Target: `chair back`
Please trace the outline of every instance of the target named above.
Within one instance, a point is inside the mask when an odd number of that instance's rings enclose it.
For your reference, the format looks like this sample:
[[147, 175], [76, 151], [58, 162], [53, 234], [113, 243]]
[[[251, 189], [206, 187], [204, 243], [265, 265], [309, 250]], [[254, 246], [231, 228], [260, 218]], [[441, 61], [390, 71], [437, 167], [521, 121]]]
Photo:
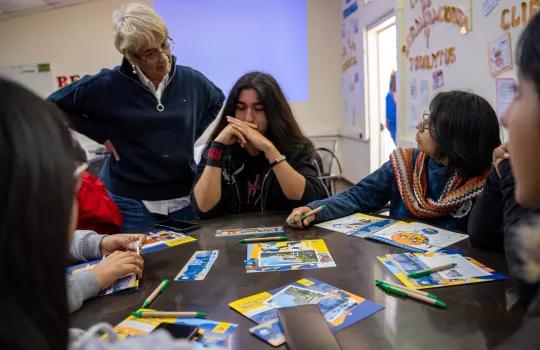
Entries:
[[315, 153], [314, 162], [319, 174], [319, 178], [324, 185], [326, 189], [328, 195], [330, 196], [335, 194], [335, 184], [336, 180], [341, 179], [342, 170], [341, 165], [337, 157], [334, 152], [327, 148], [323, 147], [315, 148]]

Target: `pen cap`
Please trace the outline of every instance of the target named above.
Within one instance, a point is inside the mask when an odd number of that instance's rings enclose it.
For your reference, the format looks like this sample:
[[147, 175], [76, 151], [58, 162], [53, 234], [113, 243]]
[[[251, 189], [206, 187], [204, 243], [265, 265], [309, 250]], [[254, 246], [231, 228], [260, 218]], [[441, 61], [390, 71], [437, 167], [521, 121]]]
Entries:
[[166, 278], [162, 281], [162, 285], [161, 290], [163, 290], [169, 287], [170, 283], [170, 280], [167, 278]]

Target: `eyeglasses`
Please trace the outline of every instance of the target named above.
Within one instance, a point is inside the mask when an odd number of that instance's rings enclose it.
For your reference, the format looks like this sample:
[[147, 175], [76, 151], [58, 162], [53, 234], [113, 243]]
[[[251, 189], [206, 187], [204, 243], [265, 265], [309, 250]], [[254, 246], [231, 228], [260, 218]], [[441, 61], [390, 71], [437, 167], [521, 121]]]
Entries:
[[170, 38], [166, 38], [168, 39], [164, 40], [159, 49], [153, 49], [149, 52], [142, 55], [137, 56], [146, 63], [154, 63], [159, 60], [162, 54], [168, 55], [170, 54], [172, 50], [174, 45], [174, 41]]
[[419, 123], [417, 127], [417, 128], [420, 133], [424, 132], [424, 130], [434, 131], [434, 129], [429, 127], [430, 123], [430, 114], [426, 112], [424, 112], [422, 116], [422, 120]]

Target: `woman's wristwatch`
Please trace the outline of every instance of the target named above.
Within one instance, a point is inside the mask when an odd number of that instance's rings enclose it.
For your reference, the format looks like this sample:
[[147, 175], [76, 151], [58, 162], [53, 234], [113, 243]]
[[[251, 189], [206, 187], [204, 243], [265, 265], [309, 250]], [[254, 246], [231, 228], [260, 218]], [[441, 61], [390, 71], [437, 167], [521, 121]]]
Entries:
[[281, 155], [270, 163], [270, 167], [273, 167], [283, 161], [287, 159], [285, 155], [281, 154]]

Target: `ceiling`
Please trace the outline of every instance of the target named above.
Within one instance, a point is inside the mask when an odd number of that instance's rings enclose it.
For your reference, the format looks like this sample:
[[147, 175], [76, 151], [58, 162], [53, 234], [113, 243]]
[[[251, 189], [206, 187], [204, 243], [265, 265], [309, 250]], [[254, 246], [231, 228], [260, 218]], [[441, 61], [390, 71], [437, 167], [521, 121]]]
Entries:
[[94, 0], [0, 0], [0, 20], [4, 20], [10, 18], [27, 15], [33, 13], [40, 12], [62, 7], [68, 6], [91, 1], [96, 1]]

